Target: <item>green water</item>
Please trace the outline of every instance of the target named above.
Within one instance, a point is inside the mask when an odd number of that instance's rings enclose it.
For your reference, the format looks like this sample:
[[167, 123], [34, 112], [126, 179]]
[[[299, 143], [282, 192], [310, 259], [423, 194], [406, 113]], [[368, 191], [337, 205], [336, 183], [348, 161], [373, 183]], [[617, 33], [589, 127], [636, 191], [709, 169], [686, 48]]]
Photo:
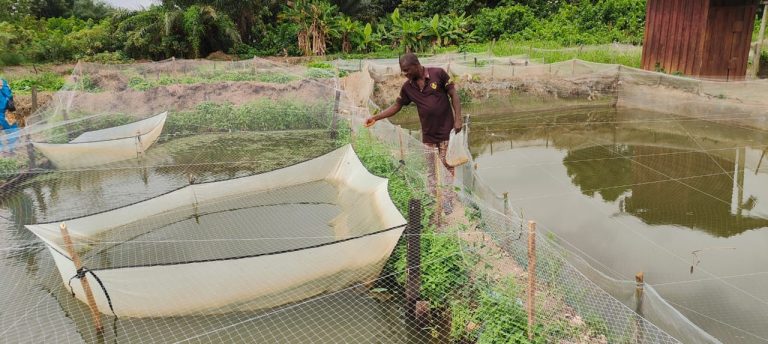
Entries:
[[[473, 116], [470, 132], [470, 149], [475, 159], [478, 177], [499, 195], [508, 191], [512, 209], [537, 222], [540, 229], [551, 234], [565, 248], [608, 276], [622, 280], [633, 280], [636, 272], [644, 272], [646, 280], [674, 307], [696, 324], [725, 343], [768, 343], [768, 273], [765, 268], [768, 256], [768, 132], [726, 124], [726, 117], [701, 120], [662, 114], [607, 108], [565, 112], [503, 113], [497, 109]], [[416, 130], [412, 115], [396, 119]]]

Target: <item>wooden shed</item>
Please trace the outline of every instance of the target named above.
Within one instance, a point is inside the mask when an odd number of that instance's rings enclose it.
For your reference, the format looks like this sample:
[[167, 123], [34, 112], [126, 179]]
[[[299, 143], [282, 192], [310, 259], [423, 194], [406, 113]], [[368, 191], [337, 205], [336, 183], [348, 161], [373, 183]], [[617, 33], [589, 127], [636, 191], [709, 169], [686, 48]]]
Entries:
[[730, 80], [743, 80], [746, 75], [750, 45], [758, 0], [647, 0], [647, 9], [642, 61], [642, 67], [647, 70], [663, 69], [667, 73], [681, 73], [692, 76]]

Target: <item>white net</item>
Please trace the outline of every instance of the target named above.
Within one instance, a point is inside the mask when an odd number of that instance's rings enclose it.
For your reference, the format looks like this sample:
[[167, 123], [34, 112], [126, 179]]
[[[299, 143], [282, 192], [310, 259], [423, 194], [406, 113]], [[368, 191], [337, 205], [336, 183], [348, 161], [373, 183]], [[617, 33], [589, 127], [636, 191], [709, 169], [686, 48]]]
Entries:
[[[593, 259], [581, 256], [570, 238], [556, 236], [544, 225], [529, 233], [528, 215], [515, 211], [511, 199], [478, 172], [475, 160], [455, 170], [455, 178], [436, 158], [436, 151], [421, 144], [418, 133], [384, 121], [363, 129], [363, 120], [384, 105], [375, 94], [400, 74], [397, 60], [335, 61], [333, 69], [294, 67], [256, 59], [237, 62], [181, 61], [115, 66], [79, 64], [65, 90], [58, 92], [50, 106], [35, 113], [16, 137], [15, 171], [6, 174], [1, 215], [0, 337], [9, 342], [316, 342], [331, 343], [476, 342], [485, 343], [534, 342], [623, 343], [738, 342], [744, 331], [708, 334], [698, 327], [708, 321], [744, 326], [733, 317], [721, 315], [678, 298], [666, 298], [674, 284], [639, 287], [622, 274], [601, 273]], [[507, 90], [576, 101], [580, 105], [606, 104], [668, 112], [680, 111], [676, 94], [692, 97], [689, 107], [706, 98], [709, 112], [681, 112], [710, 121], [734, 120], [739, 126], [766, 123], [762, 97], [748, 94], [762, 83], [740, 84], [693, 80], [578, 60], [542, 65], [528, 55], [500, 58], [468, 54], [429, 57], [422, 63], [447, 69], [464, 89], [501, 98]], [[498, 116], [493, 120], [526, 125], [535, 132], [553, 128], [537, 112], [525, 112], [517, 118]], [[65, 221], [85, 270], [78, 272], [69, 259], [58, 223]], [[596, 114], [585, 121], [590, 126], [640, 122], [640, 126], [668, 127], [669, 121], [608, 121]], [[581, 119], [559, 114], [554, 120], [563, 141], [575, 138], [570, 129]], [[330, 159], [345, 154], [345, 144], [350, 142], [365, 171], [351, 174], [348, 160]], [[93, 317], [82, 283], [88, 279], [99, 313]], [[419, 238], [420, 264], [407, 261], [413, 238]], [[469, 127], [471, 141], [487, 133], [483, 124]], [[389, 180], [375, 191], [365, 191], [376, 179], [367, 172]], [[409, 199], [421, 199], [421, 217], [409, 209]], [[525, 142], [531, 133], [519, 130], [507, 133]], [[85, 152], [68, 148], [85, 143], [99, 143]], [[750, 313], [762, 320], [766, 309], [758, 304]], [[106, 150], [114, 161], [106, 161], [93, 152]], [[339, 79], [337, 71], [361, 71]], [[415, 299], [413, 283], [422, 275]], [[607, 146], [604, 136], [590, 138]], [[507, 149], [490, 144], [492, 153]], [[712, 149], [702, 139], [700, 150]], [[670, 155], [651, 151], [638, 155]], [[156, 138], [142, 136], [160, 130]], [[407, 229], [401, 214], [411, 219]], [[95, 330], [97, 317], [104, 330]], [[534, 257], [529, 245], [535, 237]]]

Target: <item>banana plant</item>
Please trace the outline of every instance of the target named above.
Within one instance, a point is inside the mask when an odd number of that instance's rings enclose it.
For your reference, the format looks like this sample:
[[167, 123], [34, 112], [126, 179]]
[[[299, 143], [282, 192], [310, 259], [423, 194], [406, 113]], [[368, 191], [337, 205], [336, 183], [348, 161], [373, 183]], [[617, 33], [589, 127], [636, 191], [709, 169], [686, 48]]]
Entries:
[[393, 25], [393, 36], [396, 37], [393, 42], [393, 43], [398, 45], [407, 52], [419, 51], [422, 46], [422, 41], [424, 37], [424, 30], [423, 25], [420, 21], [409, 18], [407, 19], [401, 17], [398, 9], [395, 9], [391, 17]]
[[440, 22], [440, 18], [438, 14], [435, 14], [429, 22], [427, 27], [429, 30], [428, 35], [431, 40], [432, 47], [441, 47], [443, 42], [443, 32], [444, 26]]
[[364, 26], [361, 30], [358, 26], [358, 35], [354, 36], [356, 39], [356, 50], [363, 52], [368, 52], [371, 50], [374, 40], [373, 29], [370, 23], [366, 23], [365, 28]]
[[450, 14], [443, 17], [443, 19], [440, 23], [442, 36], [442, 44], [446, 45], [470, 43], [474, 41], [474, 34], [469, 30], [470, 22], [465, 14], [458, 15]]
[[[343, 53], [348, 53], [352, 50], [353, 42], [357, 43], [358, 47], [361, 40], [360, 35], [365, 33], [361, 30], [359, 22], [355, 21], [348, 17], [342, 16], [340, 20], [336, 23], [338, 33], [341, 38], [341, 49]], [[370, 23], [366, 26], [369, 30], [368, 36], [370, 36]]]

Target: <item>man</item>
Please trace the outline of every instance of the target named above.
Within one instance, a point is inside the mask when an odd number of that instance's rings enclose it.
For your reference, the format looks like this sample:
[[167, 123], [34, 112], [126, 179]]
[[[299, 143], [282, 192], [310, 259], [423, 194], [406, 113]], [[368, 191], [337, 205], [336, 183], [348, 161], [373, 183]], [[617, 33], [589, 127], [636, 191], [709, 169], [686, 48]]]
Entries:
[[[405, 106], [413, 102], [416, 106], [422, 130], [422, 141], [429, 153], [427, 159], [433, 159], [433, 153], [436, 149], [443, 164], [451, 175], [447, 176], [449, 184], [455, 173], [454, 167], [446, 164], [446, 154], [450, 132], [453, 128], [457, 133], [461, 131], [462, 127], [461, 107], [457, 89], [449, 75], [442, 68], [426, 67], [421, 65], [416, 55], [412, 53], [407, 53], [399, 59], [401, 71], [407, 79], [401, 87], [400, 94], [395, 103], [377, 115], [367, 119], [365, 125], [370, 127], [378, 120], [393, 116]], [[435, 181], [434, 163], [428, 160], [429, 185], [430, 191], [434, 193]], [[443, 193], [447, 196], [442, 199], [446, 201], [444, 205], [447, 214], [451, 211], [449, 193]]]
[[[18, 138], [16, 132], [18, 131], [18, 127], [15, 123], [11, 126], [6, 119], [6, 110], [12, 111], [16, 111], [13, 101], [13, 96], [10, 88], [6, 80], [0, 78], [0, 111], [2, 111], [0, 118], [0, 125], [2, 132], [0, 135], [0, 154], [3, 156], [9, 156], [14, 154], [13, 151], [15, 144]], [[8, 146], [3, 144], [6, 137], [8, 141]]]

